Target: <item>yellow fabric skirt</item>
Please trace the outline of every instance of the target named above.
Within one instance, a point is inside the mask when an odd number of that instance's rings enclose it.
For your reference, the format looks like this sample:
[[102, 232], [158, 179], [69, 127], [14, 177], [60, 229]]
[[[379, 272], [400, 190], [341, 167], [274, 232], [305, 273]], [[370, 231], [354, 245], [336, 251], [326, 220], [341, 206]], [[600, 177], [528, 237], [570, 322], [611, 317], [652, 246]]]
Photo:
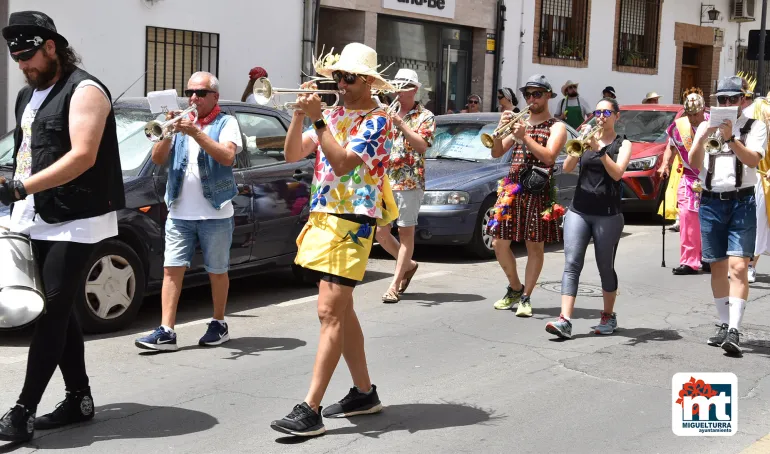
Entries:
[[[681, 159], [677, 153], [672, 164], [667, 187], [665, 189], [665, 195], [664, 199], [665, 203], [665, 218], [669, 220], [674, 220], [678, 214], [678, 191], [683, 171], [679, 170], [679, 166], [681, 165]], [[663, 216], [664, 205], [662, 200], [658, 210], [658, 215]]]
[[367, 238], [357, 236], [359, 245], [352, 239], [350, 233], [354, 234], [358, 231], [361, 224], [343, 219], [326, 213], [311, 212], [309, 219], [297, 239], [298, 252], [295, 260], [296, 264], [305, 268], [335, 275], [358, 281], [363, 280], [373, 241], [375, 228], [373, 225]]

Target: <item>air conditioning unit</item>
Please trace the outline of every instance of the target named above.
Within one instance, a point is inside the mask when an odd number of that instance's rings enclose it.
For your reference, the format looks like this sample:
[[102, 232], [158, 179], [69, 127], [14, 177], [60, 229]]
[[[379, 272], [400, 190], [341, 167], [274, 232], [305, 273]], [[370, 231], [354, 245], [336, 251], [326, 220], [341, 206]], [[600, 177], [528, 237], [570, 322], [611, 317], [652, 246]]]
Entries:
[[733, 22], [748, 22], [756, 20], [755, 17], [755, 0], [731, 0], [730, 11], [730, 16], [729, 20]]

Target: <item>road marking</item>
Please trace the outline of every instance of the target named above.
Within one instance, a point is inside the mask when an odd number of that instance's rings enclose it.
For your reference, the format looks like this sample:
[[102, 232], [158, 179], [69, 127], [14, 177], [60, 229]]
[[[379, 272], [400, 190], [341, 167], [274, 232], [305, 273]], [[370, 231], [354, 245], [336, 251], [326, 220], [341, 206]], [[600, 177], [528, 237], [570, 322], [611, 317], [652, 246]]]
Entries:
[[[303, 297], [290, 300], [266, 307], [288, 307], [302, 304], [317, 301], [317, 295], [313, 295], [311, 296]], [[451, 274], [451, 272], [446, 270], [444, 271], [437, 271], [428, 273], [418, 274], [411, 281], [418, 281]], [[210, 318], [203, 319], [175, 325], [175, 329], [204, 324], [210, 321]], [[247, 315], [264, 308], [255, 308], [233, 313], [233, 315]]]
[[758, 440], [754, 443], [742, 451], [741, 454], [762, 454], [770, 452], [770, 433], [764, 437]]

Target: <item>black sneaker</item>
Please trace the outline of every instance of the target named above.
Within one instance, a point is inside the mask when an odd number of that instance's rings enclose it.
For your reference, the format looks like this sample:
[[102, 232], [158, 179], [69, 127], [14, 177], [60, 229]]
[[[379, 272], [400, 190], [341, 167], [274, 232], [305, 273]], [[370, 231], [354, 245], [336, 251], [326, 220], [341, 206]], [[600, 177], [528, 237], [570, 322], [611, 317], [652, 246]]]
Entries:
[[67, 391], [65, 395], [65, 400], [57, 404], [56, 408], [50, 413], [35, 419], [34, 426], [36, 430], [46, 430], [53, 429], [68, 425], [87, 421], [93, 419], [95, 413], [93, 401], [89, 387], [84, 390], [72, 392]]
[[6, 413], [0, 420], [0, 440], [12, 442], [22, 442], [32, 440], [34, 433], [34, 427], [35, 413], [28, 410], [22, 406], [17, 404]]
[[740, 347], [739, 339], [740, 333], [734, 328], [728, 330], [727, 336], [724, 342], [721, 346], [728, 353], [737, 356], [742, 356], [742, 351]]
[[728, 332], [728, 324], [724, 323], [715, 325], [719, 328], [718, 329], [714, 336], [710, 337], [708, 340], [707, 345], [720, 347], [724, 342], [727, 336]]
[[280, 432], [292, 435], [309, 437], [321, 435], [326, 431], [320, 411], [322, 410], [320, 406], [318, 414], [306, 403], [304, 402], [295, 406], [290, 414], [280, 420], [276, 420], [271, 423], [271, 428]]
[[383, 409], [377, 393], [375, 385], [372, 385], [372, 391], [367, 394], [361, 393], [357, 387], [352, 387], [347, 395], [340, 401], [327, 407], [323, 412], [323, 416], [329, 418], [340, 418], [361, 415], [378, 413]]

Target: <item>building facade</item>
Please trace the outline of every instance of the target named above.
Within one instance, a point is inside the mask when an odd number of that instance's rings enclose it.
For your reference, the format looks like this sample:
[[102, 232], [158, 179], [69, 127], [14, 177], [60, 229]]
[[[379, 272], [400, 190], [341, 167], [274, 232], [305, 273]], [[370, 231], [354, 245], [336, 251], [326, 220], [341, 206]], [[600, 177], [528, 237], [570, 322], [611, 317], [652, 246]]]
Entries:
[[417, 72], [424, 89], [417, 93], [421, 101], [435, 113], [444, 113], [448, 110], [458, 111], [464, 107], [469, 94], [478, 94], [482, 99], [483, 110], [488, 110], [493, 106], [492, 93], [495, 80], [495, 36], [502, 1], [494, 0], [321, 0], [319, 18], [317, 48], [341, 50], [347, 43], [357, 41], [376, 49], [381, 66], [387, 77], [393, 77], [399, 68], [410, 68]]
[[[545, 73], [558, 93], [567, 79], [579, 83], [579, 93], [592, 105], [599, 100], [604, 86], [614, 86], [620, 104], [640, 104], [646, 93], [654, 91], [662, 96], [660, 103], [681, 103], [681, 91], [692, 86], [700, 87], [708, 97], [712, 94], [719, 79], [742, 70], [756, 70], [756, 63], [744, 59], [749, 33], [760, 28], [761, 0], [713, 0], [706, 3], [690, 0], [532, 0], [514, 3], [509, 2], [506, 16], [501, 85], [518, 87], [532, 74]], [[712, 22], [709, 10], [719, 11], [719, 17]], [[562, 97], [559, 92], [551, 106], [556, 108]]]
[[[181, 96], [188, 77], [197, 70], [209, 71], [219, 76], [222, 99], [240, 100], [248, 81], [248, 71], [255, 66], [263, 66], [268, 72], [271, 80], [277, 87], [297, 87], [301, 80], [303, 0], [234, 0], [218, 3], [205, 0], [0, 0], [0, 26], [6, 26], [10, 12], [25, 10], [43, 11], [53, 18], [59, 31], [82, 58], [82, 67], [102, 80], [116, 97], [128, 88], [125, 96], [143, 96], [149, 91], [175, 88]], [[0, 76], [5, 82], [0, 90], [0, 109], [0, 124], [9, 129], [14, 125], [13, 107], [16, 95], [25, 82], [17, 65], [7, 56], [1, 59]]]

